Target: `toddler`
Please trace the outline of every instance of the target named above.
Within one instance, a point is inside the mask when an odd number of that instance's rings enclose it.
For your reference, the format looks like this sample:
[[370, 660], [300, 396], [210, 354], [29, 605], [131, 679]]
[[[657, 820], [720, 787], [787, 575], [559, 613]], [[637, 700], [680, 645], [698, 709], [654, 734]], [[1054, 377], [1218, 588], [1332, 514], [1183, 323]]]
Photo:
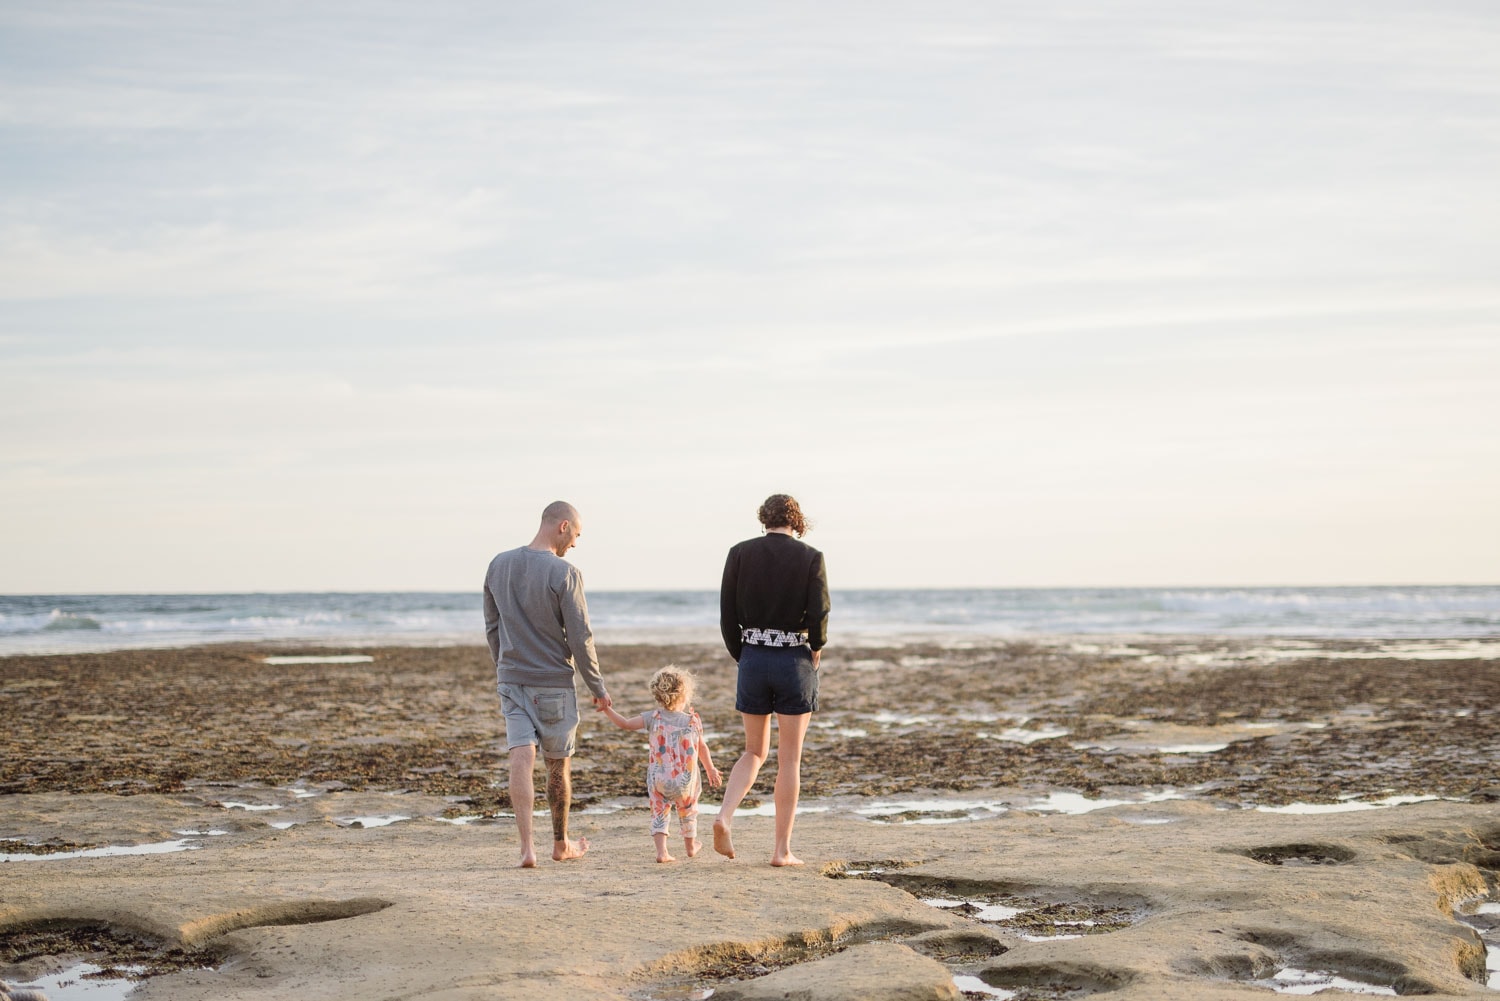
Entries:
[[702, 848], [697, 836], [698, 797], [701, 791], [698, 769], [700, 759], [712, 787], [721, 786], [721, 774], [714, 766], [703, 735], [701, 719], [691, 707], [694, 676], [669, 664], [655, 673], [650, 680], [650, 689], [659, 708], [627, 719], [609, 706], [601, 709], [616, 725], [624, 729], [649, 731], [647, 783], [652, 813], [651, 830], [659, 863], [676, 861], [667, 848], [668, 821], [672, 806], [676, 808], [687, 855], [693, 858]]

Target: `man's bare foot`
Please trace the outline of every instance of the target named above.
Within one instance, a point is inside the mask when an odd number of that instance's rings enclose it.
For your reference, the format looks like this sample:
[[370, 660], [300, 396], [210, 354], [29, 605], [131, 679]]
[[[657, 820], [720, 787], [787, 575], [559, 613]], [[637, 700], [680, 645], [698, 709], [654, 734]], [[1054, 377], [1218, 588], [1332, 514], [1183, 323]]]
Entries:
[[657, 855], [656, 861], [659, 863], [666, 863], [675, 862], [677, 859], [668, 852], [664, 852]]
[[536, 868], [536, 858], [534, 852], [523, 854], [517, 866], [519, 868]]
[[732, 859], [735, 855], [730, 829], [722, 820], [715, 820], [713, 827], [713, 836], [714, 850], [718, 853]]
[[685, 849], [686, 853], [689, 858], [695, 857], [701, 850], [702, 846], [702, 842], [698, 839], [685, 839]]
[[587, 838], [581, 837], [575, 840], [555, 842], [552, 857], [554, 861], [565, 861], [581, 858], [588, 852], [589, 844]]
[[789, 852], [784, 856], [777, 857], [773, 856], [770, 864], [774, 867], [795, 866], [800, 866], [805, 864], [802, 860]]

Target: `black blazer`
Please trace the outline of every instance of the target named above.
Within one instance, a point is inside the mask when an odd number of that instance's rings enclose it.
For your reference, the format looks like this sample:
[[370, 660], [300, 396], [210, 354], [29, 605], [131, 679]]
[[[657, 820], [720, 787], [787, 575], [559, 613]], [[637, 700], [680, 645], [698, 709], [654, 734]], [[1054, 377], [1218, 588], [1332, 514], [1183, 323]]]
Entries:
[[826, 644], [830, 603], [823, 553], [784, 533], [769, 533], [732, 546], [726, 561], [721, 588], [721, 631], [728, 653], [738, 661], [742, 649], [741, 630], [748, 627], [808, 632], [810, 649], [818, 651]]

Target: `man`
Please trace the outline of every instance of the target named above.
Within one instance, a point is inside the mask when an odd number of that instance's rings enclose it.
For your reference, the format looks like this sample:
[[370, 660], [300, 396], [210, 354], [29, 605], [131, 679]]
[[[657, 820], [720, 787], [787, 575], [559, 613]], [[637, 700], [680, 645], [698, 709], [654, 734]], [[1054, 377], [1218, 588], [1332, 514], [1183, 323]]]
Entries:
[[546, 795], [551, 813], [554, 861], [581, 858], [588, 849], [587, 838], [569, 839], [567, 827], [571, 797], [571, 764], [579, 718], [574, 682], [575, 672], [583, 677], [599, 709], [612, 705], [598, 666], [580, 572], [563, 558], [581, 535], [581, 520], [574, 506], [558, 500], [545, 508], [537, 534], [528, 546], [500, 553], [491, 561], [485, 578], [484, 603], [487, 641], [497, 669], [498, 688], [505, 720], [510, 761], [509, 794], [520, 836], [521, 868], [536, 866], [533, 838], [534, 766], [539, 745], [547, 768]]

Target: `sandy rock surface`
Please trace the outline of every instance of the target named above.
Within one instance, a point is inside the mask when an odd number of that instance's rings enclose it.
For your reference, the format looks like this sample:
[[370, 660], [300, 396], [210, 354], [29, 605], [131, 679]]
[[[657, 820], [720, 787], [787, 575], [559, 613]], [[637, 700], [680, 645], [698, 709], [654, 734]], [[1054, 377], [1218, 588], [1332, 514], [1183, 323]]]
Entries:
[[[573, 830], [593, 841], [586, 859], [516, 870], [517, 837], [496, 777], [498, 717], [472, 651], [381, 651], [373, 666], [263, 672], [248, 648], [0, 660], [4, 794], [0, 803], [0, 980], [24, 985], [84, 958], [147, 973], [132, 999], [608, 998], [781, 997], [832, 998], [1010, 996], [1028, 1001], [1101, 995], [1126, 1001], [1274, 997], [1271, 984], [1299, 978], [1399, 992], [1489, 998], [1486, 947], [1500, 945], [1492, 894], [1500, 867], [1500, 810], [1491, 797], [1500, 670], [1491, 662], [1301, 659], [1296, 670], [1206, 641], [1116, 655], [1023, 647], [846, 655], [826, 680], [824, 724], [809, 752], [795, 847], [807, 867], [770, 868], [771, 818], [752, 811], [736, 821], [737, 860], [712, 854], [658, 866], [648, 837], [639, 738], [590, 726], [576, 767]], [[736, 750], [714, 667], [704, 662], [702, 708], [724, 768]], [[669, 651], [613, 651], [618, 701]], [[1277, 813], [1256, 809], [1295, 801], [1347, 812]], [[1377, 802], [1441, 794], [1451, 798], [1379, 807]]]

